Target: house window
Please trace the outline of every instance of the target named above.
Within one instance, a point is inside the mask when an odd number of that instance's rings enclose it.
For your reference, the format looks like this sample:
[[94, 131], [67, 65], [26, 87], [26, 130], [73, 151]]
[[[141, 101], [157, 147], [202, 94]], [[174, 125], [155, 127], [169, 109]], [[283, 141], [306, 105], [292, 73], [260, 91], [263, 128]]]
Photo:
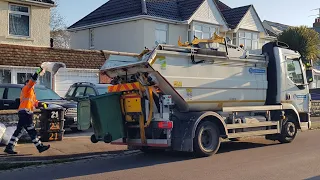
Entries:
[[233, 45], [237, 45], [237, 33], [233, 33], [232, 42]]
[[239, 33], [239, 45], [244, 45], [245, 49], [251, 50], [258, 49], [259, 42], [258, 33], [249, 32], [245, 32], [241, 31]]
[[32, 74], [33, 73], [17, 73], [17, 84], [24, 84], [26, 81], [27, 80], [31, 78]]
[[194, 34], [197, 38], [202, 39], [208, 39], [212, 38], [212, 37], [215, 31], [216, 32], [218, 33], [218, 29], [212, 26], [207, 25], [203, 25], [197, 24], [195, 25], [194, 26]]
[[[51, 89], [52, 88], [51, 77], [51, 73], [46, 71], [44, 75], [39, 77], [37, 83], [39, 83], [41, 85], [46, 86], [46, 87]], [[17, 73], [17, 84], [24, 84], [26, 80], [29, 80], [33, 74], [34, 73]]]
[[9, 34], [15, 36], [20, 36], [29, 37], [30, 35], [30, 8], [26, 6], [16, 5], [10, 4], [9, 7]]
[[89, 29], [89, 44], [90, 48], [94, 48], [94, 29]]
[[167, 24], [157, 23], [156, 26], [155, 36], [156, 36], [155, 44], [167, 44], [168, 34], [168, 26]]
[[0, 84], [7, 83], [11, 83], [11, 71], [9, 70], [3, 70], [5, 69], [1, 70], [0, 68]]
[[46, 71], [44, 75], [40, 77], [39, 78], [38, 80], [39, 84], [40, 84], [46, 87], [51, 89], [52, 88], [51, 73], [47, 71]]

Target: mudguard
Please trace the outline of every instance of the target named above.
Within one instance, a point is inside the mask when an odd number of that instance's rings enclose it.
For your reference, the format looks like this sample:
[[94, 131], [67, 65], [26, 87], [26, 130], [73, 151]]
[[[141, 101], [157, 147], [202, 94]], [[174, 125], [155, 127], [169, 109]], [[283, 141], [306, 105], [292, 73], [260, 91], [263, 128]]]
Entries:
[[174, 123], [174, 126], [172, 134], [172, 149], [175, 151], [193, 152], [193, 141], [198, 124], [205, 118], [209, 116], [218, 118], [221, 122], [224, 127], [225, 132], [221, 132], [221, 133], [226, 135], [227, 132], [225, 124], [220, 115], [214, 112], [188, 112], [186, 113], [176, 112], [172, 114], [172, 119]]

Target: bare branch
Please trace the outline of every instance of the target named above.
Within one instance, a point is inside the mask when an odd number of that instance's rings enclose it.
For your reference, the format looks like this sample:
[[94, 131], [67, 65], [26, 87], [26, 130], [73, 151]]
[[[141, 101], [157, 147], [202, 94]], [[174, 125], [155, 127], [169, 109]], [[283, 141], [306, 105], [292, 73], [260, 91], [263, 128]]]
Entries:
[[[69, 48], [70, 46], [70, 36], [69, 32], [66, 31], [67, 26], [66, 26], [64, 18], [60, 15], [57, 9], [58, 8], [53, 8], [52, 10], [51, 8], [50, 27], [51, 30], [50, 35], [53, 40], [54, 44], [53, 42], [54, 47], [61, 48]], [[57, 6], [59, 5], [59, 1], [57, 0], [55, 2]]]

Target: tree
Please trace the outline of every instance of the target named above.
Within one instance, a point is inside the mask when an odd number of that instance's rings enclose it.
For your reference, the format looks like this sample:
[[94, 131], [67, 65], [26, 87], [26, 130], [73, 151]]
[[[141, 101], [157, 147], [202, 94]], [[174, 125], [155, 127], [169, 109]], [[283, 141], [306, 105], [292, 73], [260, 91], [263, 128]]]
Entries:
[[320, 37], [318, 33], [316, 31], [305, 26], [301, 26], [299, 27], [291, 27], [288, 29], [284, 31], [279, 35], [278, 40], [286, 43], [289, 45], [290, 49], [298, 51], [301, 55], [304, 61], [305, 60], [315, 60], [320, 59]]
[[[70, 34], [67, 30], [66, 32], [67, 27], [65, 23], [64, 19], [59, 13], [56, 7], [52, 9], [51, 8], [50, 27], [50, 35], [52, 39], [53, 37], [53, 46], [59, 48], [69, 48], [70, 46]], [[56, 0], [55, 3], [58, 7], [58, 1]]]

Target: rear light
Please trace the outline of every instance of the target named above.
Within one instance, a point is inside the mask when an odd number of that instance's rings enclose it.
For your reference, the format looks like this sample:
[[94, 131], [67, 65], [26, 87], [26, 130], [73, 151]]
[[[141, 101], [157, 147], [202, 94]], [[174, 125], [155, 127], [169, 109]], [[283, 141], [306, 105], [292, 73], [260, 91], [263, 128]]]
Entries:
[[158, 122], [158, 128], [163, 129], [172, 129], [173, 127], [173, 122], [171, 121], [164, 121], [162, 122]]

